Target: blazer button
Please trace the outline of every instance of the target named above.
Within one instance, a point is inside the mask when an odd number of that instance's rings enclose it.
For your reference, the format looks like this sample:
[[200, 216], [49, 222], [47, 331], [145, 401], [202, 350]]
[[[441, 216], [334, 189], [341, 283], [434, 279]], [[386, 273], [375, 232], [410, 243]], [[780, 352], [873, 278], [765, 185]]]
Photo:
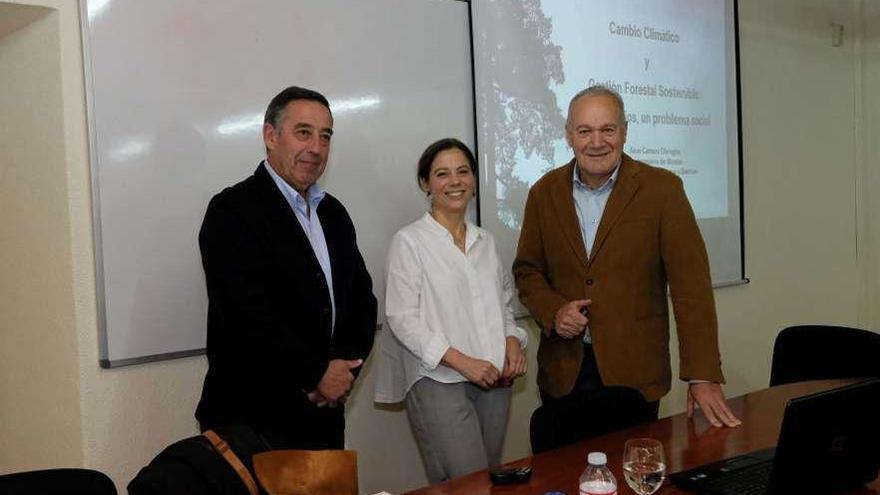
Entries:
[[325, 316], [330, 314], [330, 309], [325, 307], [325, 308], [322, 309], [322, 314], [325, 315]]
[[316, 278], [320, 280], [321, 278], [322, 280], [324, 276], [323, 272], [319, 271], [320, 272], [316, 272]]
[[593, 285], [594, 281], [592, 278], [588, 278], [587, 280], [586, 278], [586, 284], [589, 286]]

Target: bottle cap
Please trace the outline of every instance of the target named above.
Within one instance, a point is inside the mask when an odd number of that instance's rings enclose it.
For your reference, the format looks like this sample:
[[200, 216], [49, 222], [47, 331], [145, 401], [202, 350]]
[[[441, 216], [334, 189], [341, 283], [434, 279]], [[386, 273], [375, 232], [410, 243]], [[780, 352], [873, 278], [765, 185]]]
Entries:
[[600, 465], [605, 465], [607, 462], [607, 458], [605, 453], [601, 452], [592, 452], [588, 454], [588, 464], [599, 466]]

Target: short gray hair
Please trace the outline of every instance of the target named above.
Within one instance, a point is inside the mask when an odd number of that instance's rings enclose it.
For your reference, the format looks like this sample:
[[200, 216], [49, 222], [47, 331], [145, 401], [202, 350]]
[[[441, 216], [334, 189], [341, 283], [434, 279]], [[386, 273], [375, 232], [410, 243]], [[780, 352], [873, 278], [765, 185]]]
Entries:
[[580, 91], [571, 99], [568, 108], [568, 114], [566, 120], [566, 128], [570, 127], [571, 119], [571, 111], [575, 102], [581, 98], [595, 96], [607, 96], [612, 98], [615, 102], [618, 108], [619, 114], [619, 120], [621, 125], [625, 125], [626, 121], [626, 117], [624, 103], [622, 98], [618, 92], [604, 85], [594, 85]]

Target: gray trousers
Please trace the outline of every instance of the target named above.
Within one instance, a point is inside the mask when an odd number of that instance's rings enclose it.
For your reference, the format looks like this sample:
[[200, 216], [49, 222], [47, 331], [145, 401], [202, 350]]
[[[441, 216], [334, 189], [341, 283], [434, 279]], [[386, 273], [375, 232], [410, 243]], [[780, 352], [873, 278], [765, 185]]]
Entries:
[[406, 397], [407, 413], [423, 458], [430, 484], [436, 483], [495, 465], [500, 464], [505, 432], [508, 420], [511, 391], [510, 387], [485, 390], [469, 382], [446, 384], [423, 377], [413, 385]]

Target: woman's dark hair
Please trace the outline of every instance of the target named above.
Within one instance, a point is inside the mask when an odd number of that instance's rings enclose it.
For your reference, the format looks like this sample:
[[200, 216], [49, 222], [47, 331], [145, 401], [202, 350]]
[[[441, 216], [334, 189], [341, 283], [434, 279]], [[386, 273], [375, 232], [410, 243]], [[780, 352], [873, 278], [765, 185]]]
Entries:
[[462, 142], [455, 138], [445, 138], [437, 141], [428, 146], [421, 156], [418, 162], [417, 179], [420, 186], [423, 180], [426, 184], [429, 181], [431, 166], [438, 154], [444, 151], [452, 149], [458, 149], [465, 155], [472, 173], [475, 177], [477, 173], [474, 156], [470, 149]]

